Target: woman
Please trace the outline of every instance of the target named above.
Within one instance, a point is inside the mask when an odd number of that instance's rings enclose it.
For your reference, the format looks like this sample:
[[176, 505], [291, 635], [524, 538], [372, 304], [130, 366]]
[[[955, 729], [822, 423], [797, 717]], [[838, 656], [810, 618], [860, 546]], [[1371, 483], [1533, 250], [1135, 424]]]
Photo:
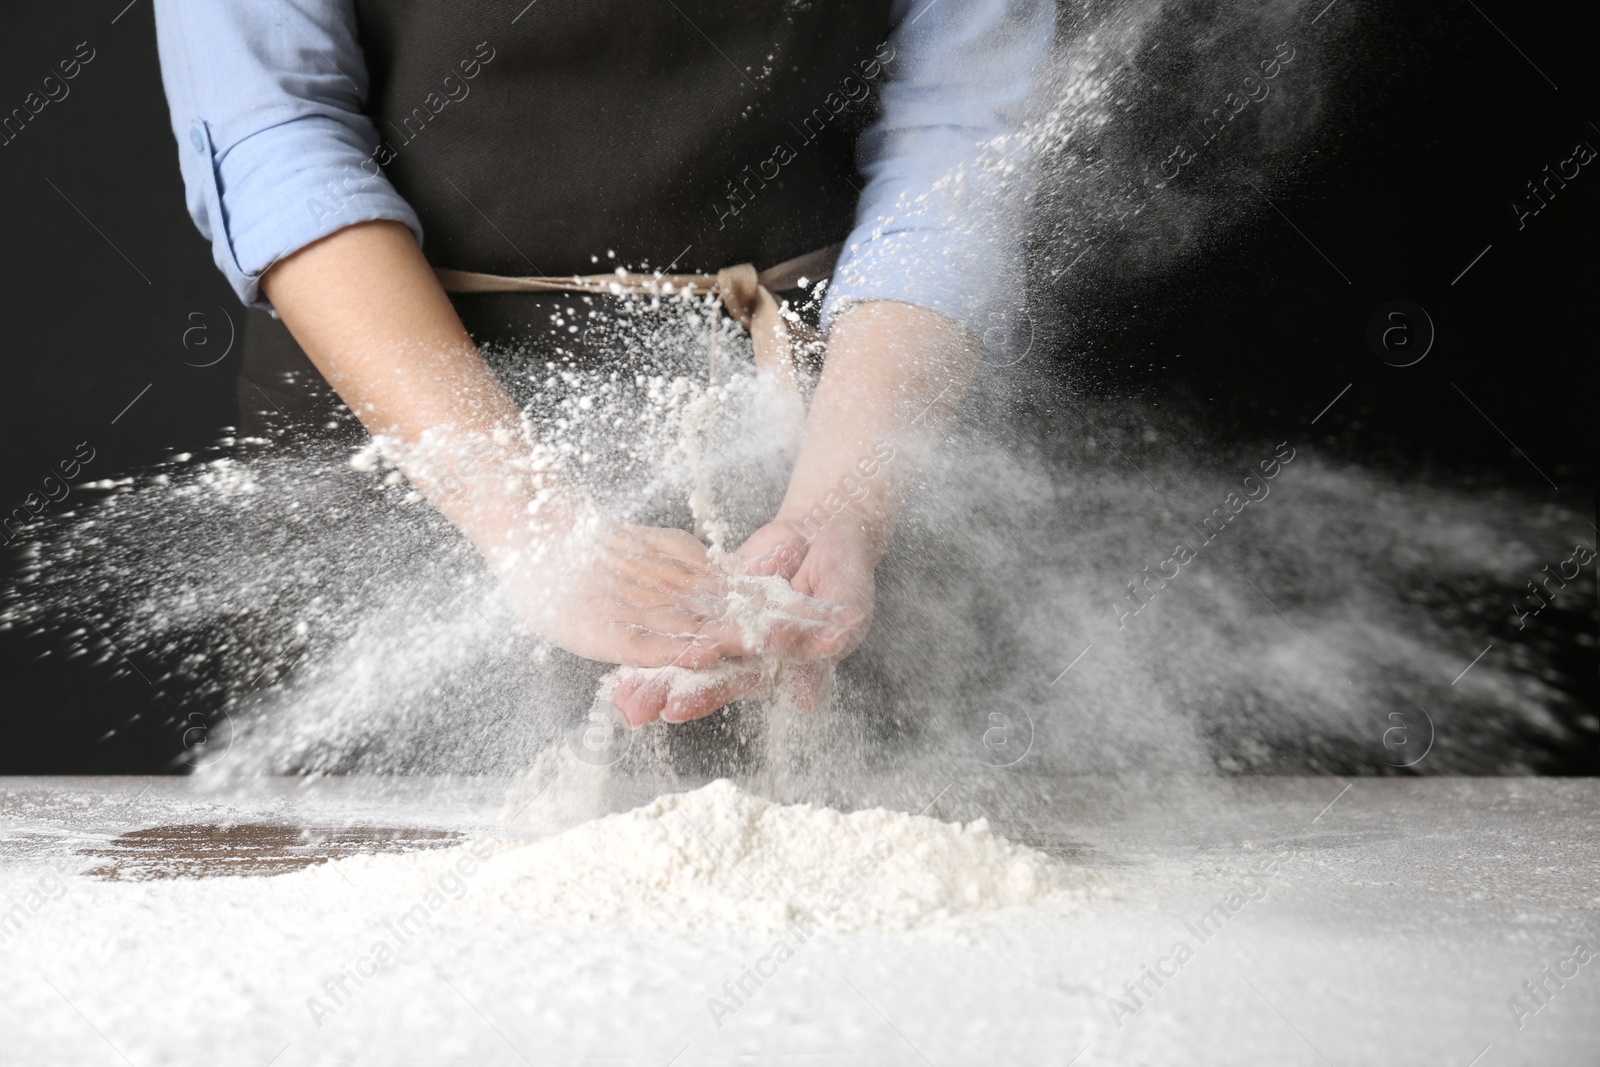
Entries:
[[[819, 663], [849, 655], [871, 624], [874, 570], [888, 544], [905, 490], [938, 424], [958, 404], [995, 291], [1014, 288], [1011, 232], [938, 207], [942, 179], [1014, 127], [1054, 25], [1046, 0], [875, 0], [743, 3], [691, 0], [425, 4], [417, 0], [162, 0], [156, 6], [161, 58], [191, 213], [242, 301], [280, 316], [294, 342], [247, 333], [245, 386], [273, 403], [271, 369], [306, 356], [372, 434], [390, 442], [407, 476], [482, 552], [520, 616], [548, 641], [586, 658], [631, 666], [703, 668], [759, 653]], [[547, 334], [553, 297], [532, 293], [447, 294], [434, 269], [482, 275], [561, 278], [623, 267], [713, 273], [739, 263], [766, 268], [842, 241], [846, 249], [821, 314], [827, 350], [782, 506], [737, 552], [742, 566], [774, 569], [805, 597], [794, 622], [757, 637], [726, 616], [728, 575], [686, 531], [630, 525], [598, 514], [574, 483], [541, 456], [537, 436], [478, 351], [489, 340]], [[614, 701], [632, 724], [700, 718], [750, 690], [756, 674], [722, 671], [719, 684], [672, 696], [657, 686], [619, 686]], [[841, 513], [805, 520], [887, 442], [897, 458]], [[445, 491], [438, 471], [465, 453], [475, 457], [466, 487]]]

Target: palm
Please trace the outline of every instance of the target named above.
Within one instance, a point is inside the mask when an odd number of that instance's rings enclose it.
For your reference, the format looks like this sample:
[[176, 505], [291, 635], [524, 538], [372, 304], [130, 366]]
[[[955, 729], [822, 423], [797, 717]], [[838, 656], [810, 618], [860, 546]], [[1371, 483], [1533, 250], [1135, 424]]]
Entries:
[[830, 538], [825, 534], [813, 540], [790, 580], [795, 590], [809, 596], [847, 606], [860, 613], [860, 622], [850, 628], [846, 640], [832, 658], [844, 658], [856, 649], [870, 627], [875, 601], [875, 588], [873, 568], [854, 547], [841, 538]]

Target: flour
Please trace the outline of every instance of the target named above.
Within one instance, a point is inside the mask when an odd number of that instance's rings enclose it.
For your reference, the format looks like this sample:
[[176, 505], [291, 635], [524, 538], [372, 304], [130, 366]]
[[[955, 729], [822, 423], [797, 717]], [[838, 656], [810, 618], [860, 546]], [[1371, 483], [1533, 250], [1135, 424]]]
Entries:
[[770, 576], [738, 575], [731, 578], [726, 595], [727, 608], [722, 618], [737, 625], [746, 643], [760, 648], [780, 622], [822, 625], [800, 610], [811, 600], [803, 594], [796, 592], [785, 579]]
[[[1023, 906], [979, 910], [958, 899], [948, 919], [884, 901], [917, 876], [936, 891], [961, 884], [944, 846], [965, 846], [987, 872], [1005, 868], [970, 830], [903, 816], [777, 808], [740, 824], [747, 796], [719, 819], [688, 813], [733, 861], [741, 842], [764, 841], [732, 871], [678, 815], [631, 812], [564, 838], [514, 846], [481, 837], [415, 854], [343, 859], [279, 876], [103, 881], [80, 873], [101, 861], [81, 854], [137, 827], [280, 822], [320, 833], [363, 824], [505, 836], [482, 811], [497, 800], [494, 779], [354, 776], [268, 781], [216, 794], [196, 779], [115, 777], [0, 781], [0, 917], [1, 1063], [188, 1067], [226, 1062], [257, 1067], [406, 1063], [523, 1064], [571, 1062], [725, 1067], [777, 1049], [810, 1054], [766, 1059], [793, 1064], [921, 1064], [907, 1037], [941, 1067], [1061, 1063], [1093, 1041], [1078, 1063], [1297, 1063], [1315, 1057], [1238, 976], [1242, 973], [1337, 1059], [1404, 1064], [1464, 1063], [1492, 1038], [1507, 1035], [1528, 1064], [1589, 1065], [1599, 995], [1589, 966], [1520, 1032], [1504, 1004], [1535, 967], [1571, 954], [1571, 937], [1593, 943], [1596, 786], [1592, 779], [1472, 779], [1470, 807], [1450, 779], [1360, 780], [1323, 814], [1343, 785], [1323, 778], [1078, 780], [1029, 813], [1029, 838], [1066, 845], [1068, 887]], [[739, 928], [739, 903], [770, 889], [780, 854], [797, 863], [821, 818], [838, 820], [840, 848], [789, 883], [818, 916], [817, 936]], [[1245, 877], [1283, 839], [1302, 853], [1223, 926], [1190, 933]], [[582, 852], [600, 836], [675, 852], [653, 886], [638, 878], [647, 861]], [[835, 862], [873, 856], [874, 820], [901, 827], [855, 901]], [[593, 885], [641, 895], [631, 914], [654, 931], [599, 921], [625, 910]], [[937, 810], [973, 812], [974, 782], [957, 781]], [[1122, 985], [1131, 979], [1143, 1009], [1116, 1027], [1109, 999], [1132, 1003]], [[562, 876], [590, 879], [556, 902], [547, 887]], [[1196, 954], [1172, 978], [1175, 940]], [[947, 779], [928, 779], [916, 811]], [[672, 800], [686, 807], [711, 799], [705, 791]], [[692, 855], [705, 863], [695, 881], [683, 869]], [[708, 997], [738, 1014], [712, 1016]]]
[[[729, 452], [747, 457], [753, 451], [778, 449], [792, 462], [798, 451], [806, 417], [805, 406], [796, 390], [781, 387], [771, 376], [751, 373], [747, 367], [730, 373], [720, 333], [714, 333], [709, 355], [708, 384], [680, 375], [655, 395], [666, 403], [676, 421], [677, 438], [672, 451], [689, 485], [688, 502], [696, 534], [707, 542], [709, 559], [730, 569], [735, 562], [732, 523], [716, 492], [718, 467], [729, 464]], [[732, 464], [733, 472], [747, 477], [736, 462]]]
[[819, 629], [829, 624], [799, 610], [811, 599], [796, 591], [783, 578], [748, 575], [731, 576], [722, 620], [736, 625], [746, 645], [761, 650], [752, 656], [722, 660], [708, 668], [692, 669], [671, 665], [655, 668], [621, 668], [606, 677], [598, 696], [608, 700], [619, 683], [628, 682], [650, 687], [665, 687], [669, 696], [686, 697], [748, 675], [753, 669], [760, 674], [761, 682], [752, 696], [768, 700], [787, 692], [794, 666], [785, 657], [764, 651], [769, 637], [780, 622], [806, 629]]
[[[482, 912], [485, 923], [564, 926], [597, 924], [652, 930], [775, 931], [795, 923], [843, 933], [917, 929], [962, 915], [1078, 898], [1087, 884], [1088, 874], [995, 835], [982, 818], [965, 826], [876, 808], [847, 814], [830, 808], [771, 803], [721, 779], [691, 792], [667, 795], [630, 812], [598, 818], [536, 843], [501, 846], [472, 879], [473, 890], [458, 906]], [[451, 853], [351, 857], [290, 878], [338, 879], [341, 873], [364, 885], [379, 877], [396, 891], [406, 882], [430, 883], [457, 858]]]

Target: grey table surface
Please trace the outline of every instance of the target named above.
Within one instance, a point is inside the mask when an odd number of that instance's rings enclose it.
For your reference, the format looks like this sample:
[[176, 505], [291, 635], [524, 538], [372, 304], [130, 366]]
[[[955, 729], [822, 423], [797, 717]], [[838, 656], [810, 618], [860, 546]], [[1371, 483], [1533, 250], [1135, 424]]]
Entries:
[[[105, 880], [106, 857], [128, 833], [175, 827], [286, 826], [312, 830], [300, 859], [430, 845], [430, 837], [508, 832], [497, 824], [504, 779], [0, 778], [0, 1063], [612, 1062], [675, 1063], [1426, 1063], [1463, 1066], [1600, 1063], [1600, 779], [1085, 779], [1038, 783], [1038, 803], [998, 827], [1093, 873], [1101, 893], [1071, 917], [1002, 916], [959, 937], [843, 936], [822, 940], [733, 1025], [710, 1025], [704, 1001], [762, 940], [544, 931], [509, 921], [502, 928], [444, 927], [351, 1010], [313, 1027], [303, 1003], [338, 962], [317, 956], [330, 931], [361, 925], [388, 906], [381, 887], [360, 887], [360, 899], [330, 899], [267, 938], [233, 932], [253, 914], [307, 908], [249, 887], [276, 878]], [[997, 814], [980, 784], [958, 783], [941, 795], [933, 814], [955, 820]], [[1271, 875], [1248, 880], [1254, 864], [1273, 852], [1289, 855]], [[51, 871], [67, 889], [31, 908]], [[1237, 892], [1244, 902], [1208, 925], [1202, 919]]]

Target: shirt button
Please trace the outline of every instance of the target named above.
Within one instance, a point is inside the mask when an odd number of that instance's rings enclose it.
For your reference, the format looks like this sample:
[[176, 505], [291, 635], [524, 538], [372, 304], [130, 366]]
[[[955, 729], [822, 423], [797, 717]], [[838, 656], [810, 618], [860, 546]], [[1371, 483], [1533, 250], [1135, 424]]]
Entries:
[[191, 131], [190, 140], [197, 152], [204, 152], [205, 148], [203, 139], [198, 129], [194, 127]]

